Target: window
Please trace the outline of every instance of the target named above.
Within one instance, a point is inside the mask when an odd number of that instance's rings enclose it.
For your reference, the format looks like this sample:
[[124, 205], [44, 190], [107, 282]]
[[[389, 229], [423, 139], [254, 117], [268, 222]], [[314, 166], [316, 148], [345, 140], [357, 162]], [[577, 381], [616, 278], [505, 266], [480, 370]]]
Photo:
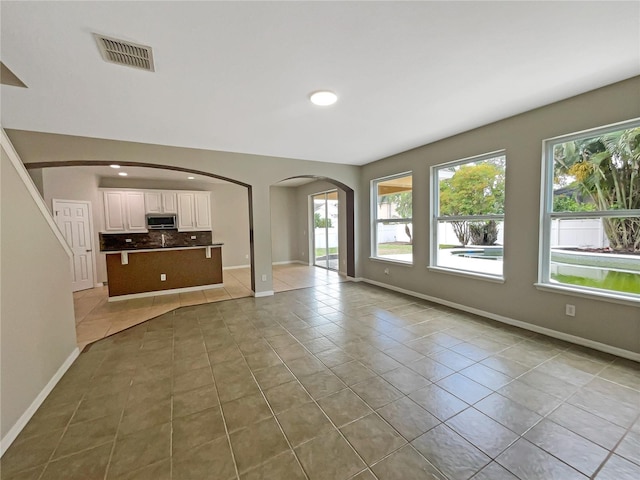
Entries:
[[541, 284], [596, 294], [640, 300], [640, 121], [636, 120], [594, 130], [544, 141], [545, 171], [542, 208], [543, 226], [541, 246], [539, 280]]
[[409, 263], [413, 263], [413, 251], [412, 247], [413, 239], [412, 210], [412, 176], [410, 172], [400, 174], [372, 181], [372, 215], [373, 219], [372, 246], [372, 257], [380, 259]]
[[433, 237], [430, 267], [434, 269], [440, 269], [492, 278], [502, 278], [503, 272], [505, 173], [506, 157], [503, 151], [478, 156], [431, 167], [431, 175], [433, 184], [432, 217], [432, 231]]

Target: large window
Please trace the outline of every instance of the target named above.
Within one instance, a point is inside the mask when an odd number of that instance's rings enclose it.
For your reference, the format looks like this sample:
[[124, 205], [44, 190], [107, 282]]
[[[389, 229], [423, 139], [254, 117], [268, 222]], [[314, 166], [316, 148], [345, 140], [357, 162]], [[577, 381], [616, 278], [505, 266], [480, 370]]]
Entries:
[[540, 258], [540, 284], [610, 296], [640, 300], [640, 121], [636, 120], [577, 134], [552, 139], [545, 141], [545, 173], [543, 195], [543, 227]]
[[432, 216], [432, 231], [431, 268], [501, 279], [503, 274], [504, 228], [505, 170], [506, 158], [504, 152], [492, 153], [434, 166], [430, 169], [433, 183]]
[[383, 178], [372, 181], [372, 215], [373, 219], [372, 246], [372, 257], [380, 259], [399, 262], [412, 263], [413, 259], [412, 191], [412, 176], [410, 172]]

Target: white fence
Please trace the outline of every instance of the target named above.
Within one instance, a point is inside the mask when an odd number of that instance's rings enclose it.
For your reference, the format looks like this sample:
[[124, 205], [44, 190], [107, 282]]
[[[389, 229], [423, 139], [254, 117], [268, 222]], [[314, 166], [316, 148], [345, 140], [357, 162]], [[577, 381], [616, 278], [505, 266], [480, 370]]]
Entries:
[[338, 247], [339, 238], [338, 231], [338, 227], [332, 227], [327, 229], [328, 231], [328, 246], [327, 243], [327, 237], [325, 228], [314, 228], [315, 241], [314, 248], [323, 248], [327, 247], [330, 248], [334, 247]]
[[[600, 219], [559, 219], [552, 221], [551, 232], [551, 246], [568, 246], [601, 248], [610, 246]], [[390, 224], [386, 225], [378, 225], [378, 234], [377, 238], [379, 243], [398, 242], [408, 242], [409, 238], [405, 231], [405, 224]], [[438, 238], [440, 244], [455, 245], [460, 244], [450, 223], [438, 223]], [[497, 244], [504, 245], [504, 222], [498, 222], [498, 237]]]

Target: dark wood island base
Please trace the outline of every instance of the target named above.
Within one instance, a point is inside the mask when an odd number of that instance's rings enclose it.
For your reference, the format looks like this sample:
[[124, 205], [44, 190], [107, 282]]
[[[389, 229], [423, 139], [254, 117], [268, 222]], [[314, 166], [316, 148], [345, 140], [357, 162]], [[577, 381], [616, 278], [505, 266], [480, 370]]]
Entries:
[[221, 251], [221, 245], [210, 246], [156, 249], [148, 250], [132, 250], [117, 252], [107, 252], [106, 258], [109, 296], [110, 301], [143, 296], [147, 293], [160, 294], [167, 293], [171, 290], [185, 291], [209, 288], [223, 287]]

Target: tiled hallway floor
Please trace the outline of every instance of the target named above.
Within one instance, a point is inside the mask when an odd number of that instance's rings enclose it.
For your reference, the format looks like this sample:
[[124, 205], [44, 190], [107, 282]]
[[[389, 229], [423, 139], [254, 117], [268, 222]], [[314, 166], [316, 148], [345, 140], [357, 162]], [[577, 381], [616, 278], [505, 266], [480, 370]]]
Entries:
[[292, 480], [537, 479], [584, 479], [619, 480], [640, 478], [640, 376], [637, 364], [365, 284], [337, 283], [257, 298], [248, 298], [184, 307], [94, 343], [82, 353], [2, 459], [2, 480], [103, 479]]
[[[108, 288], [103, 287], [74, 292], [74, 300], [77, 340], [80, 349], [84, 348], [87, 344], [118, 332], [175, 309], [181, 307], [252, 296], [250, 276], [250, 268], [229, 269], [223, 272], [224, 288], [213, 289], [184, 293], [163, 295], [108, 303]], [[319, 285], [323, 285], [345, 281], [335, 272], [298, 264], [273, 266], [274, 291], [279, 292]]]

